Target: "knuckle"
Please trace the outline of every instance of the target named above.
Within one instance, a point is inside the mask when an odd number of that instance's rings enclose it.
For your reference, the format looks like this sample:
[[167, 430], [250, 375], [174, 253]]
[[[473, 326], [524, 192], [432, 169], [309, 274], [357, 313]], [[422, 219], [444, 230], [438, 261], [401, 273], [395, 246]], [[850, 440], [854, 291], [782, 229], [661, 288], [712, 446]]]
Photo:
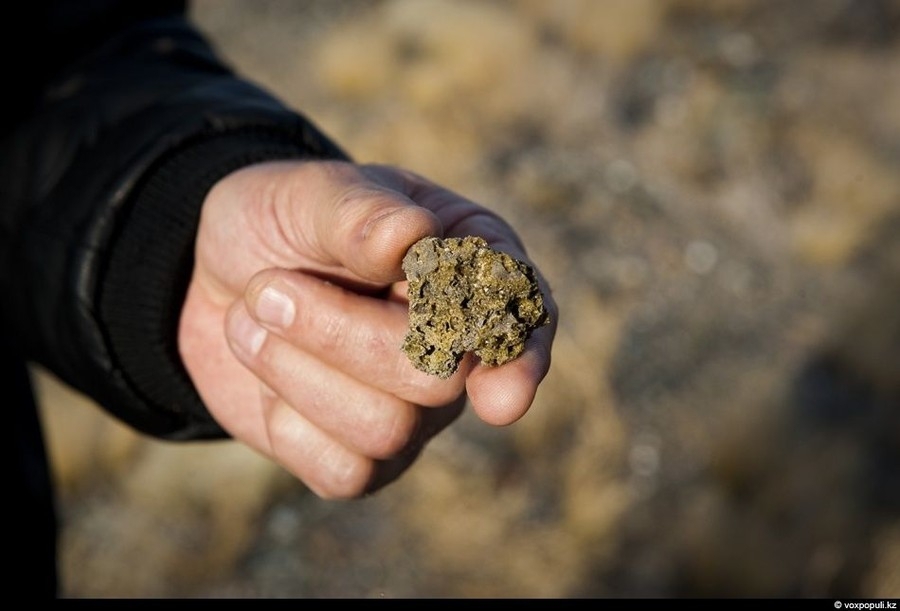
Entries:
[[318, 344], [319, 349], [327, 354], [344, 346], [347, 342], [347, 321], [345, 317], [339, 314], [323, 315], [320, 312], [319, 316], [314, 316], [314, 320], [310, 321], [310, 326], [314, 331], [313, 336]]
[[449, 404], [458, 399], [464, 390], [461, 384], [440, 384], [429, 387], [422, 404], [431, 407], [441, 407]]
[[273, 409], [266, 419], [267, 432], [270, 442], [269, 452], [273, 459], [305, 483], [310, 490], [324, 499], [346, 499], [357, 498], [365, 494], [374, 473], [374, 461], [352, 450], [320, 433], [305, 420], [297, 417], [290, 408]]
[[368, 424], [364, 450], [368, 456], [378, 459], [385, 459], [395, 456], [406, 448], [418, 428], [419, 420], [416, 408], [410, 404], [405, 404], [400, 410], [395, 407], [390, 410], [391, 415], [387, 417], [382, 416]]
[[309, 485], [320, 498], [337, 500], [358, 498], [364, 495], [372, 478], [374, 470], [374, 461], [358, 456], [347, 457], [343, 460], [333, 463], [318, 477], [316, 482]]
[[464, 378], [456, 376], [450, 380], [436, 380], [416, 374], [413, 378], [406, 377], [397, 392], [399, 396], [403, 396], [420, 405], [428, 407], [440, 407], [453, 402], [464, 392], [465, 386]]

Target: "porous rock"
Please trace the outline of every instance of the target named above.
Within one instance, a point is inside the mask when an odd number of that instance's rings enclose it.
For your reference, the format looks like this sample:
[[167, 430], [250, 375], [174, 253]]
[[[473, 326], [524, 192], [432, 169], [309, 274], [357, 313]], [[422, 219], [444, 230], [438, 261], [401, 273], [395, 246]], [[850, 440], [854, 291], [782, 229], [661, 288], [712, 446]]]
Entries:
[[491, 249], [483, 238], [471, 236], [463, 238], [424, 238], [413, 245], [405, 255], [402, 266], [409, 283], [409, 327], [402, 349], [417, 369], [446, 379], [456, 371], [464, 354], [472, 351], [485, 365], [499, 365], [515, 359], [523, 352], [525, 343], [535, 329], [550, 322], [533, 268], [507, 254]]

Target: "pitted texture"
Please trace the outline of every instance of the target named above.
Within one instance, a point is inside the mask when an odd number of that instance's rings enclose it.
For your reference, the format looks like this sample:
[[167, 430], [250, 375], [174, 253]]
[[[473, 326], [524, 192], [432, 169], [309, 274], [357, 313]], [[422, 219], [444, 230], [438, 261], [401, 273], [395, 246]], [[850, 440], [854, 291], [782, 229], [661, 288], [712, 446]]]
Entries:
[[518, 358], [533, 330], [549, 322], [542, 295], [532, 267], [508, 255], [489, 248], [484, 238], [470, 236], [463, 238], [424, 238], [412, 246], [404, 258], [402, 266], [409, 283], [409, 329], [401, 348], [418, 369], [446, 379], [456, 371], [464, 354], [472, 351], [487, 365], [499, 365]]

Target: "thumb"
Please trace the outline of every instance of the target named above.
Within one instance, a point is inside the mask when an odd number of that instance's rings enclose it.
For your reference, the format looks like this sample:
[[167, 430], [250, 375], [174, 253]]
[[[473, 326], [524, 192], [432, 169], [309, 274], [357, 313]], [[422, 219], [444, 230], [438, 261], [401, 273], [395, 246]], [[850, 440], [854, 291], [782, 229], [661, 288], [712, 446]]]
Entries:
[[357, 201], [346, 204], [354, 207], [352, 214], [361, 221], [335, 225], [335, 230], [329, 237], [333, 250], [341, 263], [349, 270], [366, 280], [378, 283], [388, 283], [403, 279], [401, 263], [408, 250], [415, 242], [424, 237], [443, 234], [441, 223], [434, 214], [398, 192], [383, 193], [368, 193], [359, 197]]
[[319, 247], [324, 263], [339, 265], [366, 282], [385, 284], [404, 279], [401, 267], [402, 260], [411, 245], [423, 237], [443, 234], [442, 224], [434, 213], [416, 203], [402, 191], [402, 182], [399, 178], [383, 174], [361, 173], [357, 167], [351, 165], [330, 173], [332, 194], [324, 200], [326, 204], [316, 207], [317, 213], [313, 224], [315, 235], [312, 239]]

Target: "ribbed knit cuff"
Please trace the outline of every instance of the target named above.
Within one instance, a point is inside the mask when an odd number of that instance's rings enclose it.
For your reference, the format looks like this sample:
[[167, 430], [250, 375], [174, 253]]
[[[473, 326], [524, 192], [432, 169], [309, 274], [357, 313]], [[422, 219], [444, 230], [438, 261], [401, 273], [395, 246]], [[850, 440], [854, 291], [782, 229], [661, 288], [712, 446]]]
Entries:
[[304, 158], [343, 158], [342, 153], [326, 141], [312, 143], [308, 133], [294, 135], [268, 128], [239, 128], [226, 133], [202, 134], [185, 143], [161, 160], [138, 187], [119, 231], [112, 243], [108, 267], [101, 280], [100, 311], [114, 363], [137, 398], [145, 404], [148, 411], [167, 417], [162, 420], [178, 423], [175, 430], [150, 430], [145, 432], [173, 439], [222, 437], [226, 435], [204, 406], [178, 354], [177, 333], [181, 310], [192, 271], [194, 247], [202, 203], [214, 184], [232, 171], [253, 163], [279, 159]]

